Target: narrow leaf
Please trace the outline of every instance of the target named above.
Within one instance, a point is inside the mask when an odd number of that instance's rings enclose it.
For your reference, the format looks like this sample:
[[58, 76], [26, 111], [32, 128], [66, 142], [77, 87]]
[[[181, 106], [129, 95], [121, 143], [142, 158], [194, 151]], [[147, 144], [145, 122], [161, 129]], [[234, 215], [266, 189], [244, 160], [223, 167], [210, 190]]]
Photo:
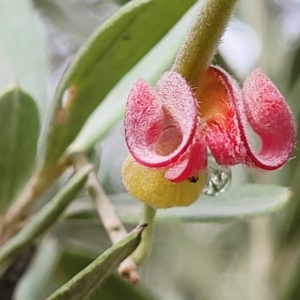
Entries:
[[32, 97], [16, 86], [0, 95], [0, 211], [4, 210], [14, 198], [31, 171], [35, 161], [39, 131], [39, 116], [37, 107]]
[[36, 238], [46, 231], [57, 219], [68, 205], [74, 198], [83, 186], [86, 180], [88, 174], [92, 169], [91, 165], [87, 165], [76, 173], [59, 193], [37, 213], [35, 217], [20, 231], [3, 246], [0, 250], [0, 264], [1, 264], [11, 257], [21, 249]]
[[47, 60], [44, 42], [38, 29], [34, 11], [31, 6], [31, 1], [27, 0], [12, 0], [8, 1], [0, 1], [0, 18], [1, 22], [0, 31], [0, 63], [1, 67], [0, 84], [0, 89], [17, 80], [19, 84], [27, 90], [36, 100], [41, 112], [45, 112], [46, 104], [46, 89], [47, 67]]
[[[184, 208], [174, 208], [162, 210], [158, 210], [156, 219], [164, 221], [175, 220], [203, 222], [215, 222], [237, 220], [250, 218], [271, 213], [277, 210], [286, 204], [291, 194], [288, 188], [274, 185], [245, 184], [244, 185], [232, 187], [227, 191], [214, 197], [203, 195], [192, 205]], [[140, 207], [137, 200], [133, 199], [129, 194], [118, 194], [110, 197], [117, 206], [118, 213], [124, 221], [136, 221]]]
[[101, 255], [93, 262], [79, 273], [47, 299], [48, 300], [66, 300], [70, 299], [75, 300], [80, 300], [85, 299], [98, 287], [105, 277], [112, 273], [119, 264], [137, 248], [141, 240], [141, 234], [145, 226], [142, 225], [133, 230], [126, 238], [113, 246]]
[[55, 103], [46, 140], [45, 165], [52, 165], [60, 157], [67, 147], [74, 139], [91, 113], [120, 79], [151, 49], [192, 5], [196, 0], [173, 0], [171, 10], [169, 0], [137, 0], [129, 3], [122, 8], [111, 18], [99, 28], [74, 59], [64, 76], [55, 95]]
[[138, 78], [143, 78], [153, 85], [154, 85], [163, 72], [164, 72], [169, 68], [173, 61], [186, 34], [186, 32], [199, 5], [199, 3], [197, 3], [176, 24], [158, 44], [157, 44], [121, 79], [105, 98], [101, 104], [95, 110], [89, 118], [71, 146], [72, 151], [87, 151], [106, 135], [114, 124], [124, 116], [126, 101], [131, 88]]
[[[72, 244], [64, 240], [58, 242], [52, 234], [44, 239], [27, 272], [20, 280], [14, 295], [13, 299], [20, 300], [40, 300], [46, 298], [87, 266], [99, 255], [99, 251], [94, 256], [89, 253], [83, 252]], [[151, 300], [155, 299], [149, 293], [145, 287], [139, 286], [132, 286], [115, 273], [106, 278], [104, 282], [93, 293], [88, 300], [110, 299], [108, 300]], [[101, 239], [104, 237], [98, 232], [94, 235], [94, 239], [100, 238], [97, 243], [102, 245]], [[85, 231], [93, 230], [93, 225], [88, 228], [85, 228]], [[82, 243], [88, 247], [91, 245], [82, 240]], [[100, 227], [100, 219], [97, 226]], [[100, 252], [104, 252], [105, 249]]]

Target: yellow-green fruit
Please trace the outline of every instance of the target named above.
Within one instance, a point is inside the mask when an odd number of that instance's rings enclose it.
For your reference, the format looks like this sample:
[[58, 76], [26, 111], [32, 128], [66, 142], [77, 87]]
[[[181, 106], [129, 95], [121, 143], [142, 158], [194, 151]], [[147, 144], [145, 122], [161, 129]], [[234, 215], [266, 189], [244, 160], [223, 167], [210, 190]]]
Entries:
[[149, 169], [140, 165], [130, 156], [128, 156], [123, 163], [122, 172], [123, 184], [131, 195], [154, 208], [167, 208], [177, 206], [187, 206], [193, 203], [200, 195], [206, 182], [207, 172], [203, 171], [199, 173], [197, 182], [192, 182], [188, 180], [176, 184], [169, 181], [165, 178], [165, 171]]

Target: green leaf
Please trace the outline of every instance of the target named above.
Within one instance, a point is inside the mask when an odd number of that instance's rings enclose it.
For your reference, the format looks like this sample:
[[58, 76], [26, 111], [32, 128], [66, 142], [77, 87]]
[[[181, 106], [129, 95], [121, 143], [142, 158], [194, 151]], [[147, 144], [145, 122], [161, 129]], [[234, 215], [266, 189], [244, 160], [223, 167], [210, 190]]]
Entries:
[[16, 195], [31, 171], [35, 161], [39, 131], [39, 117], [38, 110], [34, 101], [30, 96], [18, 87], [15, 87], [0, 94], [0, 211], [4, 211]]
[[95, 110], [89, 118], [75, 140], [70, 147], [71, 151], [87, 151], [106, 135], [113, 125], [124, 116], [125, 108], [128, 95], [133, 84], [138, 78], [145, 78], [149, 83], [154, 84], [164, 71], [165, 71], [169, 68], [173, 61], [186, 34], [187, 30], [198, 7], [198, 5], [194, 5], [192, 9], [168, 32], [166, 36], [141, 59], [116, 85], [105, 98], [101, 104]]
[[[15, 291], [13, 299], [18, 300], [37, 300], [44, 299], [82, 270], [87, 266], [100, 254], [99, 250], [96, 255], [91, 255], [86, 253], [64, 241], [56, 241], [56, 235], [50, 234], [42, 243], [30, 267], [26, 273], [21, 279]], [[89, 298], [89, 300], [96, 300], [100, 299], [111, 300], [149, 300], [154, 298], [147, 295], [147, 291], [139, 286], [132, 286], [115, 274], [112, 274], [97, 288]], [[94, 236], [94, 240], [103, 236], [98, 234]], [[97, 243], [102, 245], [101, 241]], [[97, 225], [99, 226], [100, 220]], [[90, 227], [89, 229], [94, 229]]]
[[[138, 287], [131, 285], [114, 273], [105, 279], [98, 288], [93, 291], [92, 295], [87, 298], [90, 300], [97, 300], [101, 299], [110, 300], [149, 300], [154, 298], [146, 295], [145, 291]], [[71, 250], [67, 252], [65, 250], [61, 255], [60, 261], [58, 262], [60, 266], [55, 274], [52, 274], [55, 276], [54, 280], [61, 279], [65, 280], [67, 277], [68, 280], [74, 276], [92, 262], [90, 258], [84, 254], [80, 254], [77, 250], [73, 251]], [[40, 297], [38, 300], [43, 297]]]
[[29, 0], [11, 0], [9, 1], [0, 1], [0, 18], [1, 22], [0, 31], [0, 63], [1, 67], [0, 82], [0, 88], [3, 88], [9, 84], [16, 81], [30, 93], [35, 99], [42, 113], [45, 112], [46, 104], [46, 89], [47, 67], [47, 60], [44, 42], [38, 29], [35, 16]]
[[[291, 195], [289, 188], [274, 185], [246, 184], [245, 185], [233, 186], [225, 192], [215, 196], [211, 196], [201, 195], [195, 203], [187, 207], [178, 207], [166, 209], [158, 209], [156, 215], [156, 219], [160, 221], [172, 221], [174, 220], [190, 222], [217, 222], [247, 219], [271, 213], [283, 207], [288, 201]], [[142, 207], [142, 203], [127, 193], [108, 195], [115, 206], [118, 214], [124, 222], [136, 222], [139, 218]], [[97, 218], [97, 213], [91, 204], [84, 198], [73, 202], [66, 213], [68, 218], [88, 217], [93, 218]]]
[[167, 32], [192, 5], [196, 0], [173, 0], [171, 9], [169, 0], [137, 0], [129, 3], [123, 7], [97, 30], [86, 45], [80, 50], [63, 77], [55, 96], [55, 102], [46, 141], [45, 165], [53, 165], [75, 138], [89, 116], [114, 86]]
[[[192, 205], [188, 207], [177, 208], [173, 208], [162, 210], [158, 210], [156, 218], [163, 221], [172, 220], [192, 221], [201, 222], [213, 222], [237, 220], [246, 219], [274, 212], [286, 204], [291, 194], [288, 188], [272, 185], [248, 184], [232, 187], [225, 192], [214, 197], [203, 195]], [[137, 204], [139, 202], [127, 194], [112, 195], [111, 198], [117, 206], [118, 213], [123, 220], [129, 222], [138, 220], [140, 208]]]
[[92, 167], [91, 165], [87, 165], [79, 170], [52, 200], [45, 205], [28, 224], [6, 243], [0, 248], [0, 264], [1, 264], [9, 259], [16, 253], [21, 249], [43, 233], [54, 223], [68, 205], [74, 198], [83, 186], [85, 184], [88, 173], [91, 171]]
[[46, 300], [79, 300], [86, 299], [101, 283], [104, 279], [106, 277], [113, 272], [116, 267], [137, 248], [141, 240], [141, 234], [145, 226], [138, 226], [124, 239], [110, 248], [89, 265], [53, 294]]

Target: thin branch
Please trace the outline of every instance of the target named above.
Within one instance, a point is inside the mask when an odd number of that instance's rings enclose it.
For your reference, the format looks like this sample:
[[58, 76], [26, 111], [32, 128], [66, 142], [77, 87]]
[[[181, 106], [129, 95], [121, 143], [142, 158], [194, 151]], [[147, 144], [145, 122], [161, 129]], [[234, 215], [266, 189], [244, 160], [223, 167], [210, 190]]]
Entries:
[[39, 198], [68, 167], [69, 166], [68, 157], [64, 156], [57, 162], [57, 165], [53, 166], [42, 167], [38, 167], [32, 175], [27, 183], [17, 198], [12, 205], [5, 214], [0, 221], [0, 246], [4, 244], [20, 230], [23, 226], [25, 220], [30, 210]]
[[97, 208], [98, 213], [107, 232], [113, 244], [117, 243], [121, 240], [127, 235], [127, 231], [117, 215], [114, 208], [106, 194], [103, 189], [99, 183], [96, 173], [92, 171], [89, 175], [86, 185], [89, 193], [91, 197], [94, 201]]
[[[110, 200], [101, 186], [98, 179], [95, 171], [89, 172], [89, 175], [86, 184], [87, 189], [91, 198], [94, 202], [96, 206], [99, 216], [106, 231], [112, 243], [115, 244], [126, 237], [128, 233], [118, 216], [113, 205], [111, 204]], [[119, 274], [127, 278], [130, 283], [135, 283], [139, 281], [140, 277], [137, 270], [137, 266], [131, 257], [127, 257], [122, 263], [119, 268]], [[86, 157], [83, 153], [73, 153], [70, 157], [76, 167], [79, 168], [86, 164], [90, 163], [89, 162]]]
[[[86, 185], [89, 193], [91, 197], [94, 201], [97, 208], [98, 213], [105, 228], [113, 244], [116, 244], [127, 236], [127, 231], [116, 213], [114, 208], [106, 194], [102, 188], [98, 180], [97, 176], [95, 172], [91, 172], [88, 177]], [[140, 277], [138, 273], [136, 264], [131, 257], [127, 257], [122, 263], [119, 268], [119, 274], [127, 278], [130, 283], [135, 283], [139, 281]]]
[[82, 168], [72, 176], [72, 177], [68, 182], [51, 201], [46, 204], [31, 220], [26, 226], [19, 231], [19, 232], [0, 248], [0, 264], [4, 263], [16, 254], [20, 250], [42, 234], [53, 224], [81, 189], [84, 185], [87, 179], [88, 174], [93, 168], [91, 164], [89, 164]]
[[54, 179], [47, 178], [47, 180], [40, 176], [40, 173], [36, 172], [32, 176], [19, 196], [3, 217], [1, 221], [0, 230], [0, 246], [4, 244], [21, 229], [20, 224], [24, 224], [24, 220], [26, 217], [28, 212], [33, 205], [42, 193], [50, 186]]

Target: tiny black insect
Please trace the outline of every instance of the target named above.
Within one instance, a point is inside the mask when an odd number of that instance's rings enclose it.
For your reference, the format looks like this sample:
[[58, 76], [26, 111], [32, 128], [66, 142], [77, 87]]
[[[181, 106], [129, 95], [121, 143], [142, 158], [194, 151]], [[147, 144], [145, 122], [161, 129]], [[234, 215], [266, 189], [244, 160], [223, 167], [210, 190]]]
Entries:
[[189, 181], [193, 183], [196, 183], [198, 180], [199, 179], [198, 176], [192, 176], [188, 178]]

